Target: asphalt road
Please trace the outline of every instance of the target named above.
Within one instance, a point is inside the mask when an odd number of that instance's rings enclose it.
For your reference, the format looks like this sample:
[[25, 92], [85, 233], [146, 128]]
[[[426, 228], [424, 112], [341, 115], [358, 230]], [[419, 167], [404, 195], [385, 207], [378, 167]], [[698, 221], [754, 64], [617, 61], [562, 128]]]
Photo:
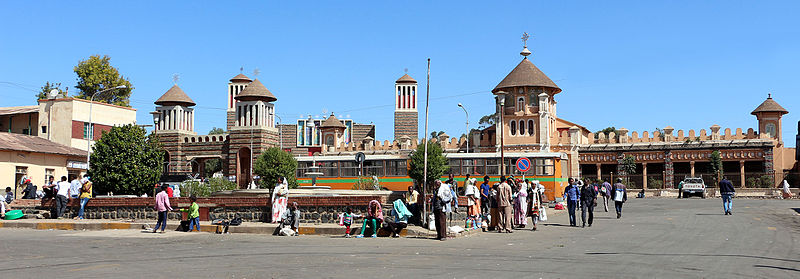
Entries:
[[441, 242], [427, 239], [349, 239], [319, 236], [277, 237], [258, 235], [219, 235], [203, 233], [190, 234], [173, 232], [161, 235], [146, 234], [136, 231], [43, 231], [0, 228], [0, 275], [4, 278], [240, 278], [508, 278], [800, 278], [800, 201], [734, 199], [734, 216], [723, 216], [720, 199], [687, 199], [666, 199], [628, 200], [621, 220], [600, 209], [592, 228], [567, 228], [567, 214], [557, 215], [535, 232], [519, 230], [512, 234], [485, 233]]

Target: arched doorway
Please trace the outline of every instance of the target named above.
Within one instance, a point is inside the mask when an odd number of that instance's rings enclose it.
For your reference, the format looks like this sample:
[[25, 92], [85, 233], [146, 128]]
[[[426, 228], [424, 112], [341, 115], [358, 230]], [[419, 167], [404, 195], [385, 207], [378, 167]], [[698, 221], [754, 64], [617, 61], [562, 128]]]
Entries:
[[166, 151], [164, 152], [163, 165], [163, 175], [169, 175], [170, 171], [170, 155], [168, 151]]
[[250, 175], [251, 164], [250, 149], [247, 147], [243, 147], [238, 150], [237, 155], [237, 184], [240, 189], [246, 189], [250, 181], [251, 173]]

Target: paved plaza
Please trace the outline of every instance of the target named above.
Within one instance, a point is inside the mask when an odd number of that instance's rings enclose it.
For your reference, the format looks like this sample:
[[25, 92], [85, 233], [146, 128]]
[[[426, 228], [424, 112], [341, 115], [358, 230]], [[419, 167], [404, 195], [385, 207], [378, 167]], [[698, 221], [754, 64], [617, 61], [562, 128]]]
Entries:
[[190, 233], [147, 234], [134, 230], [71, 231], [0, 229], [0, 271], [7, 278], [265, 278], [610, 278], [798, 278], [800, 273], [800, 201], [734, 199], [734, 216], [723, 216], [719, 199], [630, 199], [620, 220], [600, 208], [592, 228], [567, 227], [567, 214], [557, 214], [536, 232], [518, 230], [511, 234], [483, 233], [442, 242], [418, 238], [347, 239], [329, 236], [274, 237], [269, 235]]

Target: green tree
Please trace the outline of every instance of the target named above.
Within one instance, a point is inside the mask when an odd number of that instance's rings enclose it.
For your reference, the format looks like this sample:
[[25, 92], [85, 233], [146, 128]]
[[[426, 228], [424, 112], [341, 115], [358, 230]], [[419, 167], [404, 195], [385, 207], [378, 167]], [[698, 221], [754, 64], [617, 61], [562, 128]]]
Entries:
[[443, 131], [432, 131], [430, 134], [430, 138], [437, 138], [438, 140], [438, 136], [443, 135], [441, 134], [445, 134], [445, 132]]
[[109, 132], [104, 132], [101, 138], [95, 143], [90, 161], [90, 168], [89, 173], [94, 183], [95, 190], [103, 195], [107, 193], [140, 195], [151, 191], [154, 184], [158, 182], [162, 174], [164, 152], [158, 139], [155, 134], [148, 134], [144, 128], [131, 124], [122, 126], [112, 127]]
[[98, 91], [123, 85], [127, 87], [123, 89], [117, 89], [105, 92], [100, 96], [95, 97], [94, 100], [116, 105], [125, 106], [129, 107], [129, 98], [134, 88], [128, 80], [121, 75], [117, 69], [110, 65], [110, 57], [106, 56], [92, 55], [89, 59], [80, 61], [78, 65], [74, 67], [74, 72], [78, 75], [76, 88], [80, 91], [76, 98], [89, 99]]
[[222, 170], [222, 160], [218, 158], [213, 158], [215, 159], [211, 159], [205, 160], [204, 165], [204, 171], [203, 176], [207, 178], [213, 177], [213, 174], [218, 172]]
[[615, 137], [618, 139], [620, 135], [620, 132], [613, 126], [605, 128], [604, 129], [596, 132], [595, 133], [595, 138], [599, 138], [598, 137], [599, 134], [603, 134], [607, 137], [609, 136], [611, 132], [614, 132], [615, 133]]
[[711, 171], [714, 176], [714, 185], [715, 185], [720, 181], [722, 176], [724, 175], [723, 172], [723, 165], [720, 153], [719, 151], [713, 151], [711, 154], [710, 159], [709, 157]]
[[66, 86], [62, 91], [61, 87], [61, 83], [51, 83], [48, 81], [45, 85], [41, 87], [41, 89], [37, 94], [37, 100], [48, 99], [49, 92], [54, 89], [57, 89], [59, 93], [57, 94], [56, 98], [66, 98], [68, 93]]
[[265, 187], [271, 189], [276, 185], [281, 177], [286, 177], [290, 188], [296, 188], [298, 185], [295, 175], [298, 164], [292, 155], [276, 147], [271, 147], [258, 157], [254, 165], [254, 172], [261, 177], [261, 187]]
[[[442, 147], [437, 143], [433, 143], [429, 141], [428, 144], [428, 155], [427, 178], [428, 185], [427, 189], [431, 190], [434, 180], [438, 179], [448, 171], [449, 167], [447, 158], [444, 156]], [[425, 170], [424, 163], [425, 145], [419, 145], [410, 158], [409, 175], [415, 181], [417, 185], [423, 185], [424, 171]]]
[[220, 135], [225, 133], [225, 130], [221, 129], [223, 128], [212, 127], [212, 128], [208, 133], [208, 135]]
[[620, 167], [622, 174], [620, 175], [624, 175], [626, 179], [626, 184], [630, 185], [630, 179], [629, 175], [635, 174], [637, 169], [637, 167], [634, 156], [627, 155], [619, 161]]
[[207, 182], [201, 182], [194, 180], [184, 181], [180, 187], [182, 196], [189, 196], [194, 195], [198, 197], [209, 197], [212, 193], [220, 191], [234, 190], [238, 188], [236, 183], [230, 181], [225, 178], [209, 178]]
[[497, 113], [492, 113], [494, 114], [486, 115], [480, 118], [478, 123], [479, 125], [479, 129], [483, 129], [487, 127], [489, 127], [495, 124]]

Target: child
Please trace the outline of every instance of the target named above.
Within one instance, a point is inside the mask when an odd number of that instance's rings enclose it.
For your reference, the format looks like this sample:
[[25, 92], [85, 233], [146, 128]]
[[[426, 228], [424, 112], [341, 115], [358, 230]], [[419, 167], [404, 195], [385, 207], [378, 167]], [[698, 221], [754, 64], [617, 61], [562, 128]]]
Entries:
[[346, 232], [344, 236], [344, 237], [349, 238], [351, 237], [350, 232], [350, 228], [352, 224], [354, 218], [361, 217], [361, 215], [355, 214], [352, 213], [352, 208], [348, 207], [347, 206], [346, 211], [346, 212], [341, 214], [341, 220], [340, 225], [345, 226], [346, 228]]
[[8, 204], [12, 203], [12, 202], [14, 199], [14, 194], [11, 190], [11, 187], [6, 187], [5, 192], [6, 190], [5, 202]]
[[180, 209], [181, 212], [188, 212], [188, 218], [190, 222], [189, 228], [189, 232], [191, 232], [195, 227], [198, 232], [200, 231], [199, 224], [199, 206], [196, 202], [197, 198], [195, 195], [190, 195], [190, 199], [192, 203], [189, 208]]

